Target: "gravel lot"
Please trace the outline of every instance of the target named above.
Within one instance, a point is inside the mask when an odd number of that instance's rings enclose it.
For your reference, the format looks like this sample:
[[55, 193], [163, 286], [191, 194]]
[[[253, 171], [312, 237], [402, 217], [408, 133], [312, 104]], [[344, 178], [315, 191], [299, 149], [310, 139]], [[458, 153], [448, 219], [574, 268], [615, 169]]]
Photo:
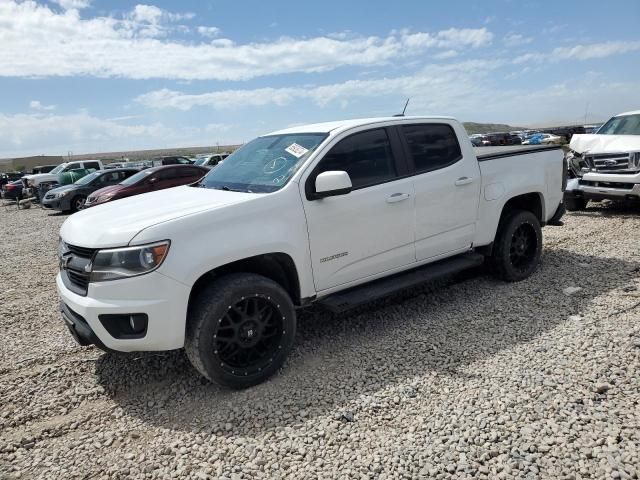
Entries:
[[639, 478], [640, 466], [640, 211], [604, 206], [565, 217], [565, 226], [544, 228], [545, 248], [542, 266], [532, 278], [517, 284], [501, 283], [479, 271], [435, 289], [426, 287], [383, 301], [345, 317], [310, 311], [301, 314], [297, 347], [281, 373], [267, 383], [243, 392], [226, 391], [201, 380], [181, 352], [117, 355], [77, 346], [59, 318], [54, 282], [58, 230], [65, 218], [36, 208], [26, 211], [0, 210], [0, 442], [0, 478], [298, 478], [575, 478]]

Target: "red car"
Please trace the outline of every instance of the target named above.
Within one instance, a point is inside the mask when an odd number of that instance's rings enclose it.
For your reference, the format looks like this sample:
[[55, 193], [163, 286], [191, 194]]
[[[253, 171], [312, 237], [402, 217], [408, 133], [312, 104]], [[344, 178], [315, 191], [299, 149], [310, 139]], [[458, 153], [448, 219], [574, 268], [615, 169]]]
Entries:
[[84, 206], [86, 208], [123, 198], [149, 192], [192, 183], [197, 181], [210, 171], [205, 168], [192, 165], [170, 165], [149, 168], [141, 171], [116, 185], [108, 186], [93, 192], [87, 199]]

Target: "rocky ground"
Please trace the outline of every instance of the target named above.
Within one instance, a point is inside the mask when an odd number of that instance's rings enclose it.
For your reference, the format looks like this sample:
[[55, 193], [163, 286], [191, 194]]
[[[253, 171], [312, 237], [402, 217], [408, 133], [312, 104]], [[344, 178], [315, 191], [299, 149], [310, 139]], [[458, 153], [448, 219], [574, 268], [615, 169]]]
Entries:
[[297, 478], [539, 478], [562, 479], [597, 478], [639, 478], [640, 466], [640, 211], [605, 206], [566, 216], [564, 227], [546, 227], [544, 259], [538, 272], [525, 282], [507, 285], [479, 272], [449, 282], [439, 288], [425, 287], [377, 303], [349, 315], [335, 316], [316, 311], [302, 312], [296, 349], [280, 374], [265, 384], [245, 391], [228, 391], [202, 381], [181, 352], [117, 355], [75, 345], [59, 317], [54, 282], [58, 230], [65, 217], [34, 208], [26, 211], [0, 210], [0, 478], [78, 479], [83, 478]]

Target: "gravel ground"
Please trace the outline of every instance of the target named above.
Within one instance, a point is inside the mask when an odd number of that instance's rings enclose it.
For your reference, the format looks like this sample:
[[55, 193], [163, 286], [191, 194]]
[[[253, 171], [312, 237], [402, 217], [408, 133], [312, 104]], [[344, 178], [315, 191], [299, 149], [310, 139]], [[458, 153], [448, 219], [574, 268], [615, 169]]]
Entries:
[[546, 227], [544, 261], [535, 275], [518, 285], [499, 282], [481, 272], [451, 281], [437, 289], [425, 287], [375, 304], [349, 315], [335, 316], [313, 310], [301, 313], [297, 347], [281, 373], [266, 383], [243, 392], [228, 391], [202, 381], [181, 352], [117, 355], [75, 345], [59, 317], [54, 282], [58, 228], [66, 218], [36, 208], [26, 211], [0, 211], [0, 478], [229, 478], [551, 478], [639, 478], [640, 461], [640, 211], [605, 206], [566, 216], [564, 227]]

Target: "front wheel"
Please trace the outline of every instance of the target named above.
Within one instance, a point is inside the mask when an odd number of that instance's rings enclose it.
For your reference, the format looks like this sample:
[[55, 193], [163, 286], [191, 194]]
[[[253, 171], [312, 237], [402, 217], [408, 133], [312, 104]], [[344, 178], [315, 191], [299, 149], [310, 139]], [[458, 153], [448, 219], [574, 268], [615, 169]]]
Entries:
[[491, 261], [499, 278], [508, 281], [520, 281], [530, 276], [536, 269], [540, 259], [542, 248], [542, 230], [538, 219], [531, 211], [516, 211], [505, 217], [500, 223], [494, 245], [494, 252]]
[[283, 364], [294, 343], [296, 324], [295, 310], [289, 294], [277, 283], [260, 275], [243, 273], [220, 276], [201, 290], [191, 305], [185, 340], [185, 350], [193, 366], [206, 378], [221, 385], [233, 388], [246, 388], [262, 382], [275, 373]]
[[78, 195], [71, 200], [71, 204], [70, 204], [72, 212], [76, 212], [84, 208], [85, 200], [86, 202], [86, 197], [81, 195]]

